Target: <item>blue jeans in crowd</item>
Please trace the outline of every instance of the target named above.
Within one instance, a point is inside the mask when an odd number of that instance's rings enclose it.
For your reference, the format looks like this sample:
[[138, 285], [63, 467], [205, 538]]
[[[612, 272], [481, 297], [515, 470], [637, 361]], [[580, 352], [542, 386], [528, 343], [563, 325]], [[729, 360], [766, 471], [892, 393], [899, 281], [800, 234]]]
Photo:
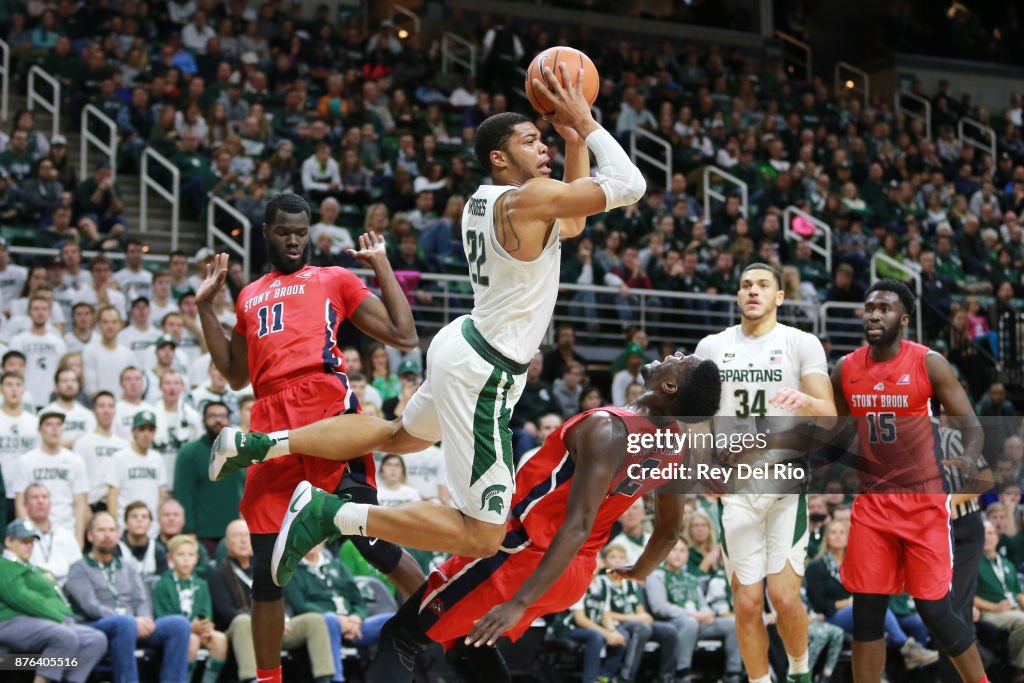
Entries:
[[[610, 678], [617, 674], [621, 666], [626, 650], [626, 646], [606, 646], [605, 638], [602, 632], [586, 628], [574, 628], [563, 636], [572, 641], [583, 645], [583, 664], [582, 679], [583, 683], [596, 683], [599, 676]], [[606, 650], [603, 663], [601, 657], [602, 649]]]
[[[907, 635], [901, 627], [899, 622], [891, 610], [887, 609], [885, 617], [885, 631], [887, 642], [900, 649], [907, 642]], [[848, 606], [836, 612], [832, 617], [828, 617], [826, 621], [840, 627], [847, 633], [853, 635], [853, 606]], [[927, 641], [917, 641], [923, 645]]]
[[[344, 675], [342, 661], [342, 629], [338, 615], [331, 612], [323, 614], [326, 623], [331, 644], [335, 667], [335, 674], [334, 681], [344, 681]], [[365, 647], [375, 645], [378, 641], [383, 626], [395, 613], [384, 613], [368, 617], [363, 621], [361, 629], [363, 637], [354, 641], [345, 641], [345, 643], [356, 647]]]
[[114, 683], [138, 683], [139, 679], [135, 650], [138, 645], [161, 648], [160, 683], [187, 683], [189, 679], [188, 661], [189, 638], [192, 627], [186, 617], [179, 615], [167, 616], [155, 619], [155, 631], [147, 638], [139, 638], [135, 617], [130, 615], [116, 615], [103, 618], [87, 625], [102, 632], [107, 636], [113, 668]]

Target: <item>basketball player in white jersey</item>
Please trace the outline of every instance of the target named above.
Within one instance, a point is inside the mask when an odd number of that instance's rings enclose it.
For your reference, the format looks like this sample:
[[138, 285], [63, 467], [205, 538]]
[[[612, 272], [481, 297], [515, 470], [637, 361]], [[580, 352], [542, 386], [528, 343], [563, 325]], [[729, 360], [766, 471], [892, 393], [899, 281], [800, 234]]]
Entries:
[[[548, 118], [567, 143], [564, 182], [549, 178], [547, 149], [536, 126], [525, 116], [507, 112], [490, 117], [477, 130], [474, 145], [477, 158], [490, 172], [494, 185], [482, 185], [466, 203], [463, 216], [463, 237], [474, 294], [473, 312], [446, 325], [433, 340], [428, 351], [426, 377], [400, 418], [391, 423], [366, 415], [343, 415], [288, 432], [266, 435], [224, 430], [213, 448], [211, 477], [292, 452], [346, 461], [376, 449], [395, 454], [421, 450], [443, 439], [448, 481], [455, 509], [420, 502], [389, 509], [345, 502], [304, 482], [296, 488], [272, 557], [274, 582], [283, 586], [307, 550], [334, 533], [382, 538], [403, 546], [480, 557], [493, 556], [505, 536], [505, 522], [514, 489], [510, 417], [525, 383], [525, 373], [550, 324], [559, 284], [560, 240], [581, 234], [587, 216], [638, 202], [645, 190], [644, 178], [612, 136], [595, 122], [580, 87], [564, 88], [547, 68], [548, 88], [535, 79], [534, 87], [552, 100], [556, 112]], [[597, 174], [590, 176], [588, 149], [596, 155]], [[563, 65], [563, 81], [570, 82]]]
[[[805, 495], [769, 493], [731, 493], [720, 498], [723, 556], [735, 599], [737, 636], [750, 683], [770, 683], [768, 634], [763, 621], [765, 578], [772, 604], [778, 615], [778, 629], [789, 657], [789, 682], [811, 683], [807, 657], [808, 618], [800, 596], [808, 536]], [[784, 300], [780, 272], [768, 264], [752, 263], [741, 274], [737, 297], [742, 323], [702, 339], [694, 353], [717, 363], [723, 385], [717, 425], [728, 424], [727, 418], [836, 415], [826, 357], [820, 342], [813, 335], [777, 322], [777, 310]], [[796, 455], [791, 451], [768, 452], [763, 457], [774, 460]]]

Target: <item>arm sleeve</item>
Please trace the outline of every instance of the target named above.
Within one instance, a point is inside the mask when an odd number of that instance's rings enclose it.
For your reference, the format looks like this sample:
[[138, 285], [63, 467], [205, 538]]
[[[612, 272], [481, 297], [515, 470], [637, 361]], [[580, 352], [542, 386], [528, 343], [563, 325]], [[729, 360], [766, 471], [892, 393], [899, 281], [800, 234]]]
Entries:
[[659, 570], [651, 574], [646, 584], [646, 598], [652, 614], [658, 618], [669, 619], [687, 614], [686, 610], [668, 601], [663, 572]]
[[643, 195], [646, 190], [646, 183], [639, 169], [633, 164], [621, 146], [607, 130], [601, 128], [587, 136], [586, 141], [588, 148], [594, 153], [597, 163], [594, 179], [606, 194], [606, 211], [636, 203]]
[[798, 340], [801, 363], [800, 374], [801, 378], [813, 374], [821, 374], [827, 377], [829, 376], [827, 359], [821, 343], [818, 339], [808, 333], [801, 333]]

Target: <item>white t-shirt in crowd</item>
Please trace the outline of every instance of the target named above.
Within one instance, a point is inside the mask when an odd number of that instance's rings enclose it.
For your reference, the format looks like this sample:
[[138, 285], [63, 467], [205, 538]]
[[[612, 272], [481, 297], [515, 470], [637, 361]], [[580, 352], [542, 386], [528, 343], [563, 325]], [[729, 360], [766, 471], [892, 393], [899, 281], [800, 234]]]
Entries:
[[108, 472], [114, 453], [129, 447], [129, 442], [116, 435], [106, 436], [90, 431], [76, 441], [73, 449], [84, 461], [88, 475], [90, 488], [88, 496], [90, 504], [105, 501], [108, 491]]
[[9, 263], [7, 267], [0, 271], [0, 306], [0, 315], [9, 308], [9, 304], [17, 299], [21, 293], [28, 275], [28, 269], [22, 266]]
[[25, 381], [26, 388], [33, 395], [38, 407], [45, 405], [54, 389], [54, 376], [60, 359], [66, 352], [66, 345], [60, 336], [51, 331], [39, 336], [28, 330], [18, 334], [11, 340], [10, 349], [21, 351], [26, 356]]
[[94, 414], [79, 402], [74, 401], [73, 406], [70, 410], [65, 410], [55, 401], [43, 408], [39, 413], [50, 412], [58, 412], [65, 415], [62, 438], [64, 442], [75, 441], [86, 433], [95, 430], [96, 422]]
[[182, 332], [177, 348], [179, 352], [183, 352], [187, 359], [185, 363], [186, 369], [190, 363], [203, 354], [202, 348], [197, 337], [189, 330], [186, 327]]
[[[127, 319], [127, 306], [125, 294], [115, 289], [108, 288], [106, 292], [108, 304], [117, 309], [123, 319]], [[103, 306], [100, 302], [95, 289], [91, 286], [80, 289], [74, 303], [82, 302], [92, 304], [98, 313], [99, 309]]]
[[317, 244], [319, 237], [322, 233], [326, 233], [330, 235], [332, 245], [330, 250], [331, 254], [336, 255], [340, 254], [347, 249], [355, 249], [355, 244], [353, 238], [347, 229], [338, 226], [322, 223], [318, 223], [311, 227], [311, 241], [314, 245]]
[[75, 532], [74, 497], [78, 494], [88, 494], [89, 487], [87, 474], [81, 457], [69, 450], [62, 448], [58, 454], [50, 455], [39, 449], [34, 449], [17, 458], [14, 479], [14, 493], [23, 493], [31, 483], [40, 483], [46, 486], [49, 492], [51, 503], [50, 519], [53, 525]]
[[133, 448], [129, 447], [114, 454], [108, 471], [107, 484], [119, 490], [118, 503], [121, 511], [130, 503], [138, 500], [144, 502], [155, 516], [160, 500], [160, 491], [168, 488], [166, 473], [162, 456], [156, 451], [150, 448], [145, 455], [140, 455]]
[[124, 268], [113, 273], [113, 278], [120, 288], [126, 294], [126, 298], [129, 304], [136, 298], [141, 297], [150, 298], [152, 293], [152, 286], [153, 276], [152, 272], [142, 269], [137, 272], [132, 271], [127, 268]]
[[198, 412], [193, 408], [181, 401], [174, 410], [167, 410], [162, 400], [155, 404], [154, 410], [157, 420], [156, 433], [152, 447], [163, 455], [165, 467], [168, 474], [167, 479], [167, 488], [173, 488], [173, 476], [177, 454], [180, 449], [184, 444], [197, 439], [203, 432], [203, 424]]
[[122, 393], [120, 378], [123, 370], [135, 365], [135, 355], [126, 347], [117, 342], [114, 349], [109, 349], [99, 340], [86, 346], [82, 353], [83, 357], [83, 369], [86, 394], [91, 395], [101, 390], [110, 391], [114, 396], [119, 398]]
[[88, 344], [98, 341], [102, 337], [93, 329], [84, 341], [78, 338], [72, 330], [64, 333], [63, 338], [67, 347], [68, 352], [76, 352], [81, 353]]
[[627, 564], [632, 565], [638, 560], [651, 535], [649, 532], [644, 532], [640, 544], [624, 533], [621, 533], [610, 541], [608, 545], [616, 545], [622, 547], [625, 551], [627, 559]]
[[15, 499], [14, 475], [17, 458], [29, 451], [35, 449], [38, 444], [38, 418], [26, 409], [19, 416], [11, 416], [0, 410], [0, 474], [3, 478], [6, 490], [6, 498]]
[[389, 488], [378, 480], [377, 496], [378, 498], [378, 504], [384, 507], [397, 507], [404, 504], [414, 502], [421, 501], [422, 497], [417, 489], [407, 484], [402, 484], [394, 489]]
[[35, 541], [30, 559], [31, 564], [51, 573], [59, 586], [63, 587], [71, 565], [82, 558], [82, 553], [73, 532], [63, 527], [51, 523], [50, 529], [47, 533], [40, 532], [41, 537]]
[[415, 488], [423, 499], [433, 499], [439, 497], [439, 486], [447, 486], [447, 476], [442, 449], [436, 446], [431, 446], [421, 451], [404, 454], [402, 456], [406, 466], [407, 483]]
[[168, 297], [167, 304], [160, 304], [154, 300], [150, 300], [150, 319], [154, 327], [161, 329], [163, 319], [168, 313], [179, 312], [179, 308], [177, 303], [173, 297]]
[[156, 363], [155, 344], [162, 332], [149, 325], [145, 330], [140, 330], [133, 325], [129, 325], [120, 331], [117, 336], [117, 344], [129, 349], [134, 355], [134, 366], [142, 370], [148, 369]]
[[154, 407], [149, 403], [142, 401], [137, 404], [127, 402], [119, 399], [116, 404], [115, 411], [115, 416], [112, 428], [113, 433], [127, 442], [132, 441], [132, 423], [135, 416], [138, 412], [145, 411], [153, 411]]

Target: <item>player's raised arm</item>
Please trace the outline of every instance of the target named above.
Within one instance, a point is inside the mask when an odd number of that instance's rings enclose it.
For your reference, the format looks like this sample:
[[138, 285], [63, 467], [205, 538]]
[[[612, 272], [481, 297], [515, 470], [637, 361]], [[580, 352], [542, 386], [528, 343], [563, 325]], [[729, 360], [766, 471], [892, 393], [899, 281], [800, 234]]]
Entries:
[[226, 280], [229, 258], [225, 252], [216, 255], [212, 264], [208, 265], [205, 279], [201, 284], [195, 298], [205, 340], [213, 363], [229, 383], [232, 389], [239, 390], [249, 384], [247, 343], [244, 335], [232, 333], [230, 339], [225, 335], [212, 304], [223, 288]]
[[[624, 452], [626, 428], [622, 421], [605, 412], [595, 412], [571, 428], [565, 440], [575, 464], [567, 503], [565, 522], [559, 529], [536, 569], [508, 602], [496, 606], [477, 622], [466, 640], [466, 645], [493, 645], [503, 632], [518, 622], [527, 608], [543, 596], [563, 574], [589, 537], [599, 508], [607, 494], [617, 465], [613, 453]], [[609, 444], [621, 444], [621, 449], [609, 448]]]
[[[552, 220], [582, 218], [616, 208], [633, 204], [643, 196], [647, 186], [643, 176], [614, 137], [594, 120], [590, 108], [582, 92], [583, 77], [578, 78], [576, 87], [564, 87], [548, 67], [544, 71], [547, 85], [534, 78], [533, 87], [552, 102], [556, 113], [546, 118], [554, 125], [572, 128], [585, 142], [588, 149], [594, 153], [597, 164], [596, 177], [581, 177], [566, 183], [546, 178], [536, 178], [526, 183], [510, 201], [509, 212], [521, 211], [526, 219]], [[580, 230], [571, 233], [571, 228], [563, 229], [562, 237], [573, 237], [583, 230], [581, 225], [573, 224]], [[567, 69], [564, 64], [560, 64], [564, 81], [569, 82]]]
[[407, 298], [392, 270], [386, 254], [386, 244], [384, 238], [372, 231], [359, 237], [360, 250], [347, 249], [350, 255], [373, 269], [381, 291], [381, 298], [370, 295], [351, 316], [352, 323], [361, 331], [376, 340], [404, 351], [408, 351], [416, 347], [419, 342], [411, 309]]

